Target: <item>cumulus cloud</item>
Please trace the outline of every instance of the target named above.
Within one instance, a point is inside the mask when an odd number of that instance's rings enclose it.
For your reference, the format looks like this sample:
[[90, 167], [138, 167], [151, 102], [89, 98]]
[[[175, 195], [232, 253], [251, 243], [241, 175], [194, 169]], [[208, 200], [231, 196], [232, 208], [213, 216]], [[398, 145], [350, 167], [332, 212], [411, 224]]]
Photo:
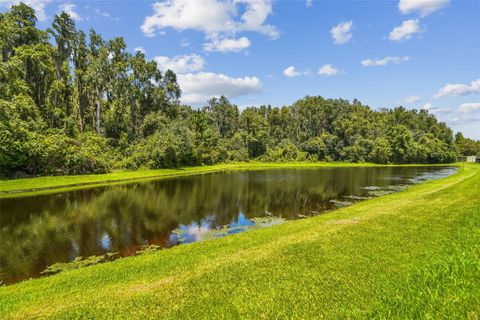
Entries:
[[158, 67], [161, 71], [171, 70], [177, 73], [186, 73], [203, 70], [205, 64], [205, 60], [200, 56], [195, 54], [186, 55], [176, 56], [172, 58], [164, 56], [156, 56], [153, 60], [157, 63]]
[[233, 98], [259, 92], [262, 88], [262, 82], [256, 77], [238, 77], [236, 78], [221, 74], [209, 72], [202, 72], [205, 65], [205, 60], [200, 56], [195, 54], [185, 55], [172, 57], [158, 56], [154, 58], [160, 70], [164, 71], [169, 69], [177, 73], [177, 80], [182, 90], [182, 103], [200, 104], [204, 103], [212, 97], [226, 96], [228, 98]]
[[182, 102], [196, 104], [204, 103], [212, 97], [218, 97], [223, 95], [229, 98], [232, 98], [247, 95], [259, 92], [262, 88], [262, 82], [256, 77], [242, 77], [234, 78], [221, 74], [205, 72], [201, 72], [194, 74], [190, 73], [177, 75], [177, 79], [183, 91]]
[[362, 66], [385, 66], [391, 63], [395, 64], [399, 64], [402, 62], [409, 61], [411, 57], [407, 56], [400, 57], [398, 56], [388, 56], [381, 59], [366, 59], [361, 61]]
[[62, 12], [62, 11], [65, 12], [70, 15], [71, 18], [76, 21], [80, 21], [84, 20], [82, 16], [81, 16], [75, 11], [77, 6], [75, 4], [71, 3], [64, 3], [59, 5], [59, 11]]
[[248, 38], [242, 37], [238, 39], [232, 38], [226, 38], [222, 39], [216, 38], [211, 39], [210, 42], [204, 43], [204, 50], [208, 52], [237, 52], [247, 48], [250, 46], [250, 42]]
[[400, 0], [398, 4], [398, 8], [401, 13], [404, 14], [417, 13], [422, 16], [426, 16], [430, 14], [443, 8], [449, 4], [450, 0]]
[[348, 42], [352, 37], [352, 30], [353, 24], [352, 20], [347, 22], [343, 22], [333, 27], [330, 31], [330, 32], [335, 44], [343, 44]]
[[194, 29], [202, 31], [208, 34], [230, 31], [234, 30], [236, 25], [232, 18], [236, 11], [233, 3], [222, 2], [215, 0], [196, 1], [180, 0], [171, 0], [173, 1], [155, 2], [152, 6], [154, 14], [146, 17], [141, 27], [142, 32], [148, 36], [154, 36], [156, 31], [171, 27], [178, 30]]
[[436, 93], [434, 97], [438, 99], [439, 98], [441, 98], [449, 96], [458, 96], [471, 94], [476, 93], [480, 93], [480, 79], [478, 79], [471, 82], [470, 85], [460, 84], [447, 84], [443, 87]]
[[408, 20], [404, 21], [403, 22], [399, 27], [395, 27], [389, 34], [389, 40], [399, 42], [411, 39], [413, 35], [423, 32], [422, 31], [420, 27], [419, 20], [417, 19], [413, 20], [412, 18], [412, 20]]
[[236, 0], [235, 3], [238, 4], [244, 4], [247, 8], [241, 17], [242, 22], [238, 26], [238, 31], [252, 31], [261, 33], [266, 35], [274, 39], [278, 37], [279, 33], [275, 26], [264, 23], [268, 17], [272, 12], [272, 5], [270, 0], [257, 0], [253, 1], [249, 0]]
[[428, 111], [431, 114], [437, 115], [441, 114], [445, 114], [452, 113], [452, 110], [447, 108], [442, 108], [435, 106], [431, 103], [426, 103], [421, 109]]
[[476, 102], [478, 103], [465, 103], [463, 104], [459, 107], [459, 111], [462, 113], [469, 113], [477, 111], [480, 111], [480, 102]]
[[298, 72], [294, 66], [290, 66], [285, 69], [284, 68], [283, 74], [288, 77], [294, 77], [299, 76], [303, 73]]
[[137, 47], [133, 50], [136, 54], [136, 52], [140, 52], [144, 54], [146, 54], [146, 50], [142, 47]]
[[21, 3], [22, 2], [34, 9], [36, 13], [38, 20], [43, 21], [47, 19], [47, 14], [46, 16], [45, 7], [53, 0], [0, 0], [0, 6], [6, 7], [9, 8], [13, 5], [17, 5]]
[[[214, 0], [193, 1], [189, 0], [168, 0], [170, 1], [156, 2], [152, 5], [154, 13], [150, 16], [146, 17], [141, 27], [142, 32], [147, 36], [154, 36], [156, 32], [168, 28], [173, 28], [177, 30], [184, 30], [191, 29], [203, 32], [208, 36], [217, 35], [233, 35], [238, 32], [249, 31], [257, 32], [268, 36], [272, 38], [277, 38], [280, 34], [274, 25], [266, 24], [266, 20], [272, 12], [272, 7], [271, 0], [258, 0], [254, 1], [246, 0], [230, 0], [226, 1]], [[241, 16], [238, 12], [242, 12]]]
[[335, 75], [339, 73], [339, 70], [335, 68], [330, 64], [325, 64], [320, 68], [318, 72], [320, 75], [331, 76]]
[[419, 102], [421, 99], [421, 97], [417, 95], [413, 95], [411, 96], [407, 96], [404, 100], [405, 103], [411, 104]]

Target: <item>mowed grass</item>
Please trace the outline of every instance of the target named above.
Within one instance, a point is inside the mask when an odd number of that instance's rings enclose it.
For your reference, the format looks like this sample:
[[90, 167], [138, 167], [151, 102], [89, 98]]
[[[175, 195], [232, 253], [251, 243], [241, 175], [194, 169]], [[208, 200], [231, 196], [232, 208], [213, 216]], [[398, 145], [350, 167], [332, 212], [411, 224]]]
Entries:
[[133, 171], [117, 171], [105, 174], [78, 175], [66, 176], [52, 176], [17, 179], [8, 179], [0, 180], [0, 197], [25, 196], [23, 195], [42, 194], [84, 188], [89, 186], [93, 187], [108, 184], [129, 182], [139, 180], [144, 180], [186, 175], [207, 174], [221, 171], [234, 170], [247, 170], [275, 168], [308, 167], [335, 167], [350, 166], [348, 167], [386, 166], [369, 163], [332, 163], [318, 162], [313, 163], [307, 162], [269, 163], [252, 161], [254, 162], [246, 162], [222, 164], [203, 166], [187, 167], [171, 169], [159, 169], [153, 170], [145, 169]]
[[454, 176], [411, 187], [406, 191], [370, 200], [324, 215], [208, 241], [191, 244], [76, 270], [0, 288], [0, 319], [32, 319], [42, 318], [65, 319], [232, 319], [244, 318], [257, 319], [346, 319], [351, 318], [372, 319], [480, 319], [480, 165], [464, 165]]

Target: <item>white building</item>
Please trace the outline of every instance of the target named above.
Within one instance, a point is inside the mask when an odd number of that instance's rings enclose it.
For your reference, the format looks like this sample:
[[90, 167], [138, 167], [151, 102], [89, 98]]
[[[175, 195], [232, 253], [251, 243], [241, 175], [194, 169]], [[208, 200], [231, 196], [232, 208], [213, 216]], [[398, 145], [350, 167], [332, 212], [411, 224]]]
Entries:
[[476, 156], [466, 156], [465, 158], [465, 162], [476, 162], [477, 158]]

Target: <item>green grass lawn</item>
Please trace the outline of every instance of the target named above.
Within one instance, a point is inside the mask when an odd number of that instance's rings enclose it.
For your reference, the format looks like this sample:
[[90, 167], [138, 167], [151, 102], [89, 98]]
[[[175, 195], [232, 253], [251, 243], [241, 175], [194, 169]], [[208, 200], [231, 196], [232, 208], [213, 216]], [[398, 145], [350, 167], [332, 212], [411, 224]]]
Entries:
[[220, 164], [208, 166], [188, 167], [173, 169], [140, 170], [132, 171], [117, 171], [105, 174], [62, 176], [51, 176], [20, 179], [0, 180], [0, 197], [6, 197], [48, 193], [71, 190], [91, 186], [97, 186], [107, 184], [127, 182], [137, 180], [155, 179], [174, 176], [202, 174], [228, 170], [244, 170], [293, 167], [328, 167], [351, 166], [385, 166], [369, 163], [328, 163], [320, 162], [312, 163], [308, 162], [282, 163], [247, 162], [239, 163]]
[[185, 245], [93, 266], [64, 272], [47, 278], [36, 279], [0, 288], [0, 319], [56, 318], [61, 319], [85, 318], [94, 319], [190, 319], [239, 318], [264, 319], [317, 318], [340, 319], [356, 318], [423, 319], [480, 319], [480, 165], [461, 166], [458, 173], [446, 178], [411, 187], [405, 191], [362, 202], [324, 215], [208, 241]]

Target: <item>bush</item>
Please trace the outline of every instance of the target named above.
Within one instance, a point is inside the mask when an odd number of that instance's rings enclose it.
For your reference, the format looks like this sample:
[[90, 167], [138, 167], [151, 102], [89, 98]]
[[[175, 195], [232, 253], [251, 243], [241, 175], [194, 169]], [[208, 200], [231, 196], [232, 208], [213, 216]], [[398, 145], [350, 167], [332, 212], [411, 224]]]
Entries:
[[137, 169], [141, 167], [145, 167], [155, 169], [166, 167], [176, 167], [182, 165], [190, 165], [194, 160], [191, 145], [188, 141], [183, 141], [174, 136], [171, 132], [163, 133], [158, 132], [140, 141], [136, 144], [130, 147], [127, 153], [129, 154], [126, 162], [126, 166], [131, 169]]
[[106, 139], [91, 133], [81, 134], [74, 138], [70, 138], [66, 136], [61, 132], [54, 131], [43, 134], [34, 133], [28, 143], [28, 159], [22, 164], [21, 169], [27, 173], [36, 175], [41, 174], [62, 175], [71, 174], [104, 173], [109, 171], [113, 162], [114, 154]]
[[390, 163], [393, 155], [393, 152], [391, 146], [389, 142], [386, 138], [378, 138], [373, 142], [373, 147], [369, 155], [367, 160], [372, 162], [377, 163], [385, 164]]
[[[68, 137], [60, 131], [43, 133], [27, 132], [21, 135], [16, 135], [8, 148], [9, 153], [7, 157], [1, 157], [0, 166], [1, 172], [5, 175], [61, 175], [95, 173], [105, 173], [110, 170], [113, 159], [113, 152], [109, 146], [107, 140], [92, 133], [79, 135], [75, 138]], [[7, 134], [3, 136], [12, 140], [12, 135]]]
[[308, 140], [304, 145], [302, 149], [308, 153], [310, 159], [315, 160], [323, 160], [325, 157], [327, 152], [327, 148], [323, 140], [319, 137], [313, 137]]
[[244, 141], [244, 137], [238, 132], [231, 138], [227, 139], [221, 139], [220, 144], [221, 148], [226, 150], [226, 160], [233, 161], [248, 161], [249, 157], [248, 150]]
[[272, 148], [268, 148], [266, 153], [260, 158], [263, 161], [275, 161], [280, 162], [299, 161], [304, 160], [307, 158], [305, 153], [301, 151], [289, 140], [285, 138], [279, 145]]

